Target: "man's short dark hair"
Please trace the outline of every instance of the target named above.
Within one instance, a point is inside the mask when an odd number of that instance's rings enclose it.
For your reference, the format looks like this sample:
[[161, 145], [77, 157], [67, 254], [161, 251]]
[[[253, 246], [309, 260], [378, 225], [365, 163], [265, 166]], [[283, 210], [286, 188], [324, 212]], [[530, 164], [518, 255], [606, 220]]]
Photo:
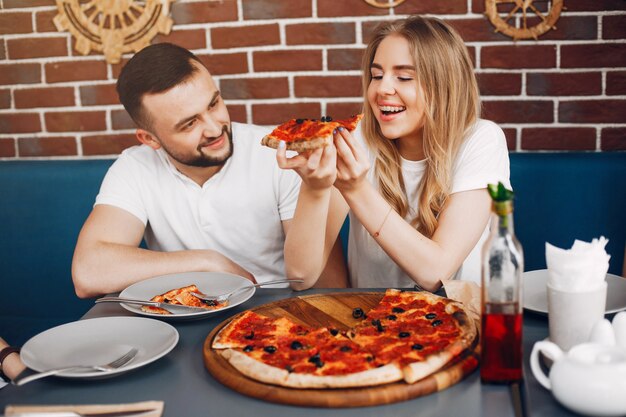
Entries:
[[193, 60], [202, 65], [204, 65], [193, 53], [186, 49], [170, 43], [160, 43], [146, 47], [134, 55], [123, 68], [118, 79], [116, 87], [120, 101], [138, 126], [146, 129], [150, 127], [151, 121], [142, 106], [141, 100], [144, 95], [164, 92], [183, 82], [193, 75], [199, 69], [193, 64]]

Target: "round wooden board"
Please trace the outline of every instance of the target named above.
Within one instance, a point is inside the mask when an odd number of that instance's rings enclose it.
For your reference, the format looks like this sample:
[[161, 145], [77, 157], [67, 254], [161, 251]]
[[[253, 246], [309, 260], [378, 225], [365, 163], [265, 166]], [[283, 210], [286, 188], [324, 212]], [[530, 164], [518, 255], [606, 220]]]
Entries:
[[[206, 338], [203, 349], [204, 363], [209, 372], [221, 383], [245, 395], [272, 402], [292, 405], [322, 407], [357, 407], [384, 404], [407, 400], [442, 390], [458, 382], [475, 369], [478, 364], [478, 337], [474, 342], [473, 346], [439, 371], [413, 384], [408, 384], [402, 381], [384, 385], [370, 387], [349, 389], [295, 389], [265, 384], [246, 377], [233, 368], [217, 351], [211, 348], [214, 336], [237, 315], [219, 324]], [[352, 318], [352, 309], [359, 307], [366, 311], [376, 306], [384, 294], [373, 292], [360, 292], [358, 293], [337, 293], [301, 296], [274, 302], [250, 309], [255, 312], [273, 318], [286, 317], [295, 322], [310, 326], [335, 328], [343, 331], [354, 326], [359, 320]]]

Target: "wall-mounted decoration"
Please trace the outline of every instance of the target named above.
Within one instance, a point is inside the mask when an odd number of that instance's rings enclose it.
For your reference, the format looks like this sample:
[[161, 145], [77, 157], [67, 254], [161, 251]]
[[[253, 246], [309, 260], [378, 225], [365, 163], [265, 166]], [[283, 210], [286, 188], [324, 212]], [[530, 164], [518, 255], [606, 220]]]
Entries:
[[68, 31], [76, 38], [75, 48], [80, 54], [87, 55], [92, 50], [103, 52], [108, 63], [118, 63], [122, 54], [131, 51], [137, 52], [149, 44], [153, 37], [159, 33], [168, 34], [172, 28], [173, 20], [169, 16], [170, 4], [175, 0], [56, 0], [58, 12], [54, 19], [54, 23], [58, 31]]
[[407, 0], [363, 0], [368, 4], [378, 8], [391, 8], [397, 6], [401, 4]]
[[[563, 0], [553, 0], [550, 2], [541, 2], [549, 6], [548, 12], [542, 12], [533, 4], [533, 0], [485, 0], [486, 14], [491, 22], [496, 28], [495, 32], [501, 32], [511, 37], [515, 40], [522, 39], [533, 39], [537, 40], [539, 36], [545, 33], [551, 29], [556, 29], [555, 23], [559, 19], [561, 11], [563, 7]], [[504, 6], [507, 10], [502, 13], [503, 17], [499, 11], [497, 6]], [[533, 25], [532, 18], [539, 17], [539, 22]]]

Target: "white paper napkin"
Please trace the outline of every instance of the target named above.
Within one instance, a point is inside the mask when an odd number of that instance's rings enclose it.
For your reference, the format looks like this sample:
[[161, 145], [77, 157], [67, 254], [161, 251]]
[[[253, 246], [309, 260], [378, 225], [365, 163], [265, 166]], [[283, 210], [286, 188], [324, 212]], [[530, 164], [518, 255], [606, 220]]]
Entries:
[[555, 289], [576, 292], [582, 292], [596, 289], [605, 279], [608, 271], [610, 255], [606, 254], [605, 247], [609, 240], [603, 237], [593, 239], [591, 243], [575, 240], [571, 249], [561, 249], [546, 242], [546, 261], [549, 274], [548, 285]]

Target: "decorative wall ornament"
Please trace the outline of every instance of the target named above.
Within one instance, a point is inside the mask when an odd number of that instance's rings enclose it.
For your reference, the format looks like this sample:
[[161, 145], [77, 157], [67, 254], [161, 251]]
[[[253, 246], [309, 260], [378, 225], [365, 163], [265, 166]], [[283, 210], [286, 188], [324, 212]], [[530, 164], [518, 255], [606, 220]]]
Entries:
[[399, 5], [406, 1], [407, 0], [363, 0], [368, 4], [378, 8], [391, 8]]
[[[495, 32], [501, 32], [511, 37], [515, 40], [522, 39], [533, 39], [537, 40], [539, 36], [545, 33], [551, 29], [556, 29], [555, 23], [559, 19], [561, 11], [563, 8], [563, 0], [552, 0], [548, 11], [545, 15], [533, 5], [533, 0], [485, 0], [486, 14], [491, 22], [496, 28]], [[498, 5], [506, 4], [510, 5], [511, 9], [503, 19], [498, 12]], [[540, 22], [534, 26], [528, 27], [528, 19], [535, 16], [539, 17]], [[513, 25], [509, 24], [510, 19], [514, 19]], [[515, 21], [519, 21], [519, 26], [515, 25]]]
[[58, 12], [53, 21], [58, 31], [69, 31], [76, 39], [75, 49], [83, 55], [89, 54], [91, 50], [103, 52], [107, 62], [114, 64], [119, 62], [122, 54], [133, 51], [137, 52], [149, 44], [152, 39], [159, 33], [168, 34], [171, 30], [174, 21], [169, 17], [170, 5], [174, 0], [56, 0]]

